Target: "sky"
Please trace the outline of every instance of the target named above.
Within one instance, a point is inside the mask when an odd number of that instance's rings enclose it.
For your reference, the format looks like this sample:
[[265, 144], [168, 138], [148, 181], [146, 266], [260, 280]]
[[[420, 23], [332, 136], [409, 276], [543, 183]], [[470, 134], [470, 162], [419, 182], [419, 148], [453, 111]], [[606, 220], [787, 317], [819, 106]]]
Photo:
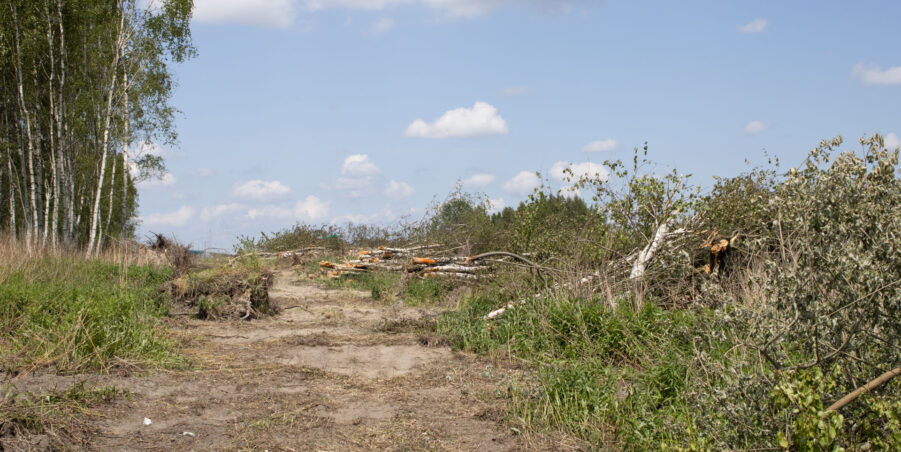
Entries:
[[633, 150], [647, 142], [654, 172], [691, 173], [690, 184], [708, 188], [716, 176], [734, 176], [776, 155], [785, 167], [798, 164], [819, 141], [842, 134], [848, 150], [859, 150], [858, 138], [880, 132], [892, 148], [901, 142], [901, 1], [860, 2], [547, 0], [196, 0], [192, 31], [198, 57], [173, 68], [178, 82], [171, 103], [181, 111], [177, 118], [178, 145], [166, 147], [146, 144], [140, 149], [164, 156], [169, 171], [159, 179], [140, 182], [139, 238], [151, 232], [171, 234], [196, 248], [231, 248], [237, 236], [282, 230], [296, 224], [391, 224], [405, 218], [419, 220], [431, 204], [446, 198], [457, 185], [488, 198], [493, 209], [518, 205], [543, 180], [555, 189], [565, 189], [563, 170], [606, 178], [601, 162], [618, 159], [631, 162]]

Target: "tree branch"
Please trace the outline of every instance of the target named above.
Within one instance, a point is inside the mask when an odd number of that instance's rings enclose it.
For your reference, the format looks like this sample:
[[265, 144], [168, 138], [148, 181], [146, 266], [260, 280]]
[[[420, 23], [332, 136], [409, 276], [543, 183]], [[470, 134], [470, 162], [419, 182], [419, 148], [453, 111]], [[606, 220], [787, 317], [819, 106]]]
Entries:
[[886, 383], [897, 376], [901, 374], [901, 367], [899, 367], [888, 371], [861, 387], [843, 397], [828, 407], [826, 412], [837, 411], [849, 404], [863, 394], [872, 390]]

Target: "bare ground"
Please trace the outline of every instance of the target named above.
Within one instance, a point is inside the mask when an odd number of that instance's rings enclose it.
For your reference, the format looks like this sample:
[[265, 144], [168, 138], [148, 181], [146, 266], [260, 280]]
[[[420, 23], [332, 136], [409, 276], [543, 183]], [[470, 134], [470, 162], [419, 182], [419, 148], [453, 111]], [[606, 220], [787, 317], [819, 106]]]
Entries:
[[519, 376], [519, 370], [509, 364], [485, 361], [468, 354], [452, 351], [440, 337], [420, 334], [401, 327], [433, 313], [370, 300], [367, 293], [321, 289], [287, 271], [280, 272], [270, 295], [283, 310], [276, 317], [248, 322], [228, 321], [172, 320], [169, 330], [178, 338], [180, 352], [195, 363], [190, 370], [161, 371], [145, 376], [107, 375], [85, 376], [30, 375], [17, 378], [16, 387], [36, 393], [67, 388], [77, 381], [87, 380], [88, 385], [113, 386], [130, 394], [102, 407], [91, 419], [90, 437], [82, 447], [87, 450], [258, 450], [281, 451], [419, 450], [475, 451], [578, 450], [581, 443], [562, 435], [519, 435], [503, 422], [506, 384]]

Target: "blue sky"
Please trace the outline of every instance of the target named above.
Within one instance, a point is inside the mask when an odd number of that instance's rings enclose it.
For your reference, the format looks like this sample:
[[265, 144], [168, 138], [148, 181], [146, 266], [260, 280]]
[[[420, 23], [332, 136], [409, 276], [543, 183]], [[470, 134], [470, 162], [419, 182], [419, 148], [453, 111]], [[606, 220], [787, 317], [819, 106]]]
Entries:
[[144, 147], [166, 157], [169, 173], [163, 179], [140, 183], [141, 231], [172, 233], [197, 247], [230, 247], [236, 235], [283, 229], [297, 223], [389, 223], [406, 214], [419, 219], [430, 202], [446, 197], [457, 181], [466, 181], [466, 190], [483, 193], [499, 205], [515, 206], [534, 186], [538, 170], [559, 188], [561, 170], [570, 165], [576, 173], [595, 172], [605, 159], [630, 159], [633, 148], [649, 142], [649, 157], [663, 169], [691, 173], [694, 185], [709, 186], [713, 175], [732, 176], [765, 161], [764, 152], [779, 157], [786, 167], [798, 163], [819, 140], [842, 134], [851, 150], [863, 134], [884, 133], [888, 145], [898, 146], [901, 121], [901, 2], [668, 1], [508, 0], [197, 0], [192, 30], [199, 57], [175, 68], [179, 84], [172, 102], [184, 113], [178, 118], [179, 146], [171, 148]]

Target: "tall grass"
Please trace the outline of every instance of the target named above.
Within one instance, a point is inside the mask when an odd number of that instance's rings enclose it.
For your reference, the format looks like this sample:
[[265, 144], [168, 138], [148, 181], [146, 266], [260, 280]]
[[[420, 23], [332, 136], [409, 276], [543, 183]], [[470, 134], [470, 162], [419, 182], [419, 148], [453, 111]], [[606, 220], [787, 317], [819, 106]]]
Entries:
[[646, 303], [637, 311], [626, 299], [615, 309], [597, 299], [559, 294], [529, 300], [523, 305], [510, 310], [495, 322], [486, 322], [482, 317], [500, 303], [495, 291], [485, 291], [463, 299], [457, 311], [445, 314], [437, 320], [437, 332], [447, 335], [456, 348], [512, 357], [525, 363], [534, 378], [510, 387], [510, 421], [526, 428], [561, 428], [596, 444], [636, 450], [657, 450], [663, 443], [688, 444], [694, 421], [688, 395], [700, 369], [693, 360], [699, 346], [715, 354], [720, 354], [732, 345], [728, 339], [705, 340], [703, 345], [696, 340], [696, 329], [712, 315], [707, 309], [665, 311], [653, 303]]
[[127, 249], [114, 249], [96, 258], [86, 259], [79, 253], [29, 253], [19, 245], [6, 241], [0, 248], [0, 361], [8, 373], [47, 366], [65, 372], [76, 372], [90, 369], [104, 371], [126, 362], [137, 362], [156, 365], [173, 365], [180, 361], [174, 353], [172, 341], [158, 334], [159, 318], [167, 313], [168, 299], [158, 288], [172, 276], [169, 267], [150, 265], [144, 257], [137, 257]]

